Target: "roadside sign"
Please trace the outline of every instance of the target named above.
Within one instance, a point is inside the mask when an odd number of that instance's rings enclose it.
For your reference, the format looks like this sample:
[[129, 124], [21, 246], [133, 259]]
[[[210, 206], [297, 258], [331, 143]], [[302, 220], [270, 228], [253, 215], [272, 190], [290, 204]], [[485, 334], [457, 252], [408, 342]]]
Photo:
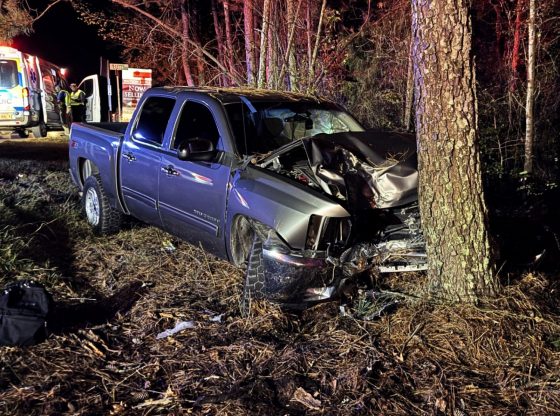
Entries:
[[109, 69], [112, 70], [121, 71], [129, 69], [128, 64], [116, 63], [110, 63], [109, 65]]
[[140, 98], [145, 91], [151, 87], [152, 83], [152, 70], [149, 69], [130, 68], [122, 72], [122, 102], [123, 106], [122, 111], [121, 121], [129, 121], [131, 118]]

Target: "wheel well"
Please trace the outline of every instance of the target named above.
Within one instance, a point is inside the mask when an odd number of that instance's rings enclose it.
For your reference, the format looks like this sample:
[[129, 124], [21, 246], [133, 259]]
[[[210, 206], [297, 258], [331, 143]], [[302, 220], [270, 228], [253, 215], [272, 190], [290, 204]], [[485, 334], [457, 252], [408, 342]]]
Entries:
[[80, 179], [82, 186], [87, 178], [88, 177], [94, 174], [98, 174], [99, 173], [99, 169], [98, 168], [94, 163], [89, 160], [84, 158], [80, 158], [78, 162]]

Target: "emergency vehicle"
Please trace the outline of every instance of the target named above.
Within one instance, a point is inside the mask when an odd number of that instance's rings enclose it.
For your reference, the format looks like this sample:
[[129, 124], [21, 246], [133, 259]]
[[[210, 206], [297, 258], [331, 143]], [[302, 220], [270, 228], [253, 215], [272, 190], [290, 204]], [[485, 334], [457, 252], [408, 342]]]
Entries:
[[60, 108], [56, 99], [55, 85], [68, 91], [67, 82], [64, 77], [63, 69], [51, 63], [32, 55], [27, 54], [9, 46], [0, 46], [0, 130], [8, 130], [16, 132], [22, 137], [28, 137], [29, 130], [34, 137], [46, 137], [48, 129], [63, 130]]

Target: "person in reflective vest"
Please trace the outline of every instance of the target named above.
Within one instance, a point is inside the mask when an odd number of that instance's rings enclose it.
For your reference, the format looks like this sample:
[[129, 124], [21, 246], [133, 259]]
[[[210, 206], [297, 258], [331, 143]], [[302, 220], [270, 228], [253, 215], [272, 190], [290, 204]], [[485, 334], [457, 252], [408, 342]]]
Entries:
[[68, 127], [67, 126], [68, 119], [67, 112], [69, 97], [69, 92], [60, 85], [55, 86], [56, 97], [56, 101], [58, 105], [59, 110], [59, 114], [61, 122], [64, 127]]
[[71, 114], [71, 122], [85, 122], [85, 100], [86, 102], [85, 92], [78, 88], [77, 84], [73, 83], [69, 85], [71, 90], [68, 96], [68, 114]]

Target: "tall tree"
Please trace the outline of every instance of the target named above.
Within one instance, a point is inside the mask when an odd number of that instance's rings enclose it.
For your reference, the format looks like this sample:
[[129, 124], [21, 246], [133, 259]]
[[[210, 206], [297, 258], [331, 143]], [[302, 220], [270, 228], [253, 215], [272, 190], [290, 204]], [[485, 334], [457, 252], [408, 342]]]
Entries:
[[189, 14], [187, 4], [187, 0], [183, 0], [180, 5], [181, 15], [182, 48], [181, 53], [181, 60], [185, 77], [186, 82], [188, 86], [193, 86], [194, 83], [190, 67], [189, 59], [190, 51], [190, 29]]
[[530, 174], [533, 172], [533, 153], [534, 131], [534, 114], [535, 88], [536, 44], [537, 40], [536, 33], [536, 7], [535, 0], [529, 0], [528, 42], [527, 63], [527, 87], [526, 104], [525, 108], [526, 112], [525, 154], [524, 165], [524, 171]]
[[474, 62], [471, 52], [471, 21], [468, 0], [412, 0], [413, 53], [416, 108], [416, 118], [420, 179], [419, 197], [423, 226], [427, 242], [429, 289], [435, 294], [449, 300], [475, 302], [479, 296], [493, 294], [497, 288], [488, 233], [487, 209], [484, 201], [478, 139]]
[[266, 77], [267, 49], [269, 47], [268, 42], [268, 35], [270, 15], [270, 10], [271, 0], [264, 0], [263, 7], [262, 27], [261, 32], [260, 40], [258, 77], [257, 82], [257, 88], [263, 88], [265, 84]]
[[254, 0], [245, 0], [243, 5], [244, 27], [244, 36], [246, 59], [247, 82], [250, 86], [254, 84], [255, 74], [254, 75], [255, 67], [255, 50], [254, 27]]

